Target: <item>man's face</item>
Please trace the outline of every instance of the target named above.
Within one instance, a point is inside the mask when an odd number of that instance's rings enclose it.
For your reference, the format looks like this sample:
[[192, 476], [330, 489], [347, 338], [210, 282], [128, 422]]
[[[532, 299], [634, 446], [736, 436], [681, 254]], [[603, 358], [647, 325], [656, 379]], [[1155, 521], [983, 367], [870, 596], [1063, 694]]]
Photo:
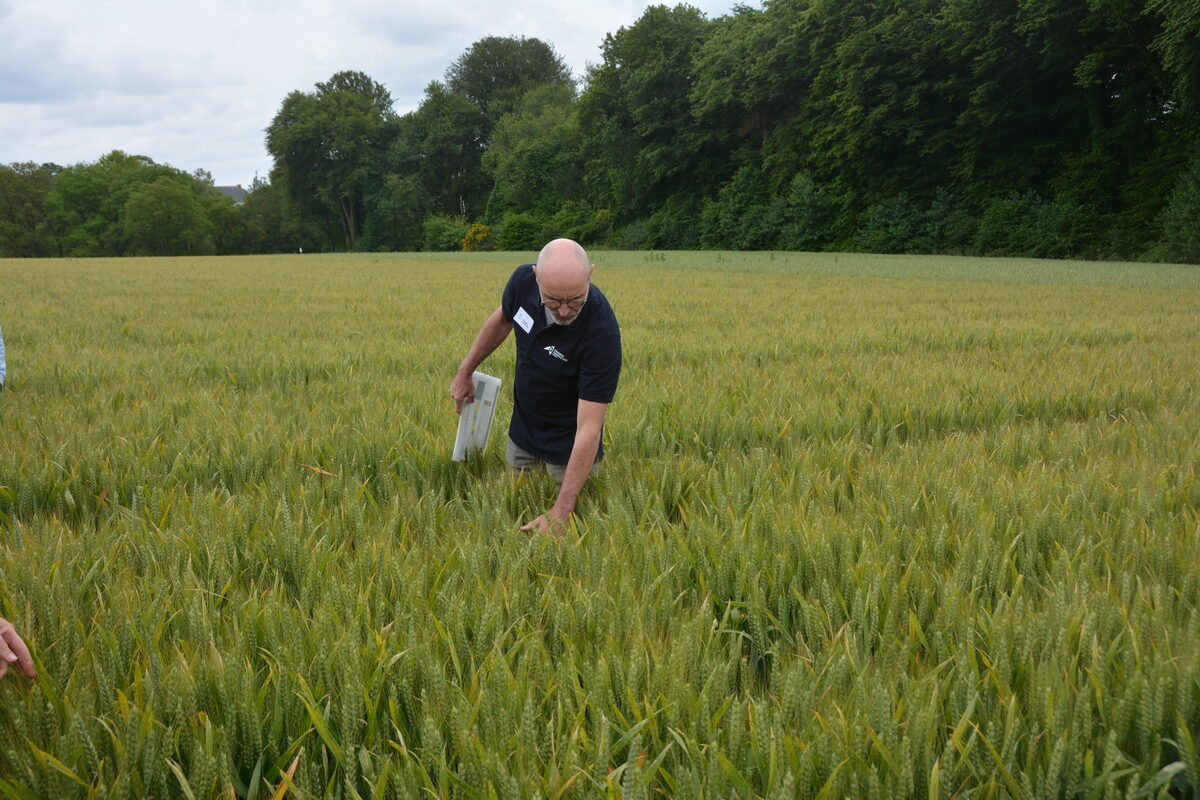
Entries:
[[559, 325], [569, 325], [578, 317], [587, 299], [590, 285], [584, 275], [582, 282], [576, 280], [553, 286], [543, 285], [540, 275], [538, 277], [538, 285], [542, 303], [550, 310], [553, 321]]

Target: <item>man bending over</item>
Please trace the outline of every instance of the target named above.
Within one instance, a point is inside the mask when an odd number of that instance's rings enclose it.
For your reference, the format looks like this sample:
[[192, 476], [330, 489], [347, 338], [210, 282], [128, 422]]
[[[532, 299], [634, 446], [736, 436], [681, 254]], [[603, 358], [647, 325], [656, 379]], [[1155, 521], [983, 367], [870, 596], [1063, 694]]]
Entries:
[[472, 373], [514, 330], [516, 335], [516, 362], [513, 410], [505, 461], [518, 474], [544, 466], [560, 486], [555, 505], [521, 529], [549, 531], [555, 526], [566, 525], [588, 476], [597, 472], [603, 455], [602, 430], [607, 408], [615, 395], [621, 366], [620, 334], [616, 317], [604, 294], [589, 281], [594, 268], [582, 247], [570, 239], [556, 239], [543, 247], [536, 264], [518, 266], [504, 289], [501, 305], [487, 318], [449, 387], [457, 412], [475, 397]]

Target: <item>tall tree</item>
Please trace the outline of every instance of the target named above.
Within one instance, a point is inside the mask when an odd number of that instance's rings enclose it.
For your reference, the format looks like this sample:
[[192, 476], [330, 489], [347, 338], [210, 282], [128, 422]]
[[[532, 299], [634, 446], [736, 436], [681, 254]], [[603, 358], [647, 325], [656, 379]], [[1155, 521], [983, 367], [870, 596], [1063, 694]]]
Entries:
[[58, 175], [46, 200], [47, 221], [57, 254], [67, 256], [122, 256], [128, 252], [128, 237], [121, 223], [121, 215], [130, 196], [140, 186], [166, 176], [181, 176], [190, 182], [190, 177], [173, 167], [158, 164], [146, 156], [130, 155], [115, 149], [91, 164], [78, 164], [66, 168]]
[[369, 213], [364, 226], [362, 241], [364, 249], [380, 251], [408, 251], [420, 249], [424, 234], [424, 221], [430, 210], [431, 202], [425, 188], [418, 178], [391, 173], [385, 176], [376, 191], [368, 200]]
[[383, 152], [395, 130], [391, 96], [386, 89], [361, 72], [338, 72], [326, 82], [316, 84], [314, 92], [291, 92], [267, 129], [266, 145], [275, 162], [275, 169], [294, 201], [309, 212], [315, 211], [313, 200], [322, 208], [338, 216], [347, 247], [354, 248], [359, 231], [363, 202], [381, 173]]
[[538, 86], [553, 84], [574, 90], [574, 83], [569, 69], [552, 46], [536, 38], [488, 36], [477, 41], [446, 70], [445, 81], [447, 88], [468, 98], [486, 115], [491, 125], [495, 125], [503, 114], [511, 111], [526, 92]]
[[242, 215], [246, 225], [249, 251], [255, 253], [267, 253], [296, 252], [301, 249], [307, 252], [321, 252], [330, 250], [340, 233], [340, 226], [334, 221], [334, 226], [314, 224], [306, 220], [287, 195], [278, 185], [256, 177], [249, 187]]
[[1196, 115], [1200, 110], [1200, 15], [1192, 4], [1175, 0], [1146, 0], [1146, 13], [1161, 20], [1161, 28], [1150, 48], [1161, 58], [1162, 67], [1170, 84], [1169, 111], [1182, 110]]
[[199, 200], [209, 224], [212, 241], [217, 255], [241, 254], [250, 252], [251, 245], [250, 232], [246, 217], [245, 208], [236, 204], [233, 199], [218, 192], [201, 191]]
[[11, 257], [28, 257], [48, 254], [48, 243], [45, 237], [46, 218], [45, 213], [45, 200], [51, 188], [54, 176], [62, 169], [52, 164], [15, 163], [8, 165], [0, 165], [0, 256]]
[[492, 223], [498, 222], [508, 211], [534, 211], [546, 217], [569, 202], [582, 199], [578, 121], [574, 110], [573, 93], [569, 87], [551, 84], [527, 93], [514, 111], [503, 116], [495, 129], [491, 144], [483, 156], [483, 167], [493, 178], [494, 184], [485, 219]]
[[402, 176], [419, 178], [435, 212], [466, 218], [481, 218], [493, 183], [490, 175], [482, 166], [481, 157], [490, 147], [495, 126], [505, 114], [517, 108], [523, 96], [539, 87], [558, 86], [566, 98], [574, 97], [574, 82], [567, 67], [551, 46], [535, 38], [489, 36], [474, 43], [445, 72], [445, 82], [430, 82], [420, 107], [402, 119], [399, 133], [389, 155], [388, 170]]
[[606, 36], [602, 47], [603, 61], [589, 70], [587, 87], [580, 97], [580, 122], [588, 181], [595, 206], [612, 208], [624, 222], [634, 219], [677, 199], [698, 201], [706, 174], [708, 136], [692, 120], [689, 95], [695, 80], [693, 61], [711, 29], [703, 14], [689, 5], [648, 7], [633, 25]]
[[123, 211], [122, 224], [130, 243], [130, 249], [134, 254], [155, 256], [200, 255], [214, 253], [212, 226], [190, 178], [183, 174], [179, 176], [163, 176], [150, 183], [144, 184], [132, 192]]
[[[948, 180], [948, 169], [957, 152], [954, 122], [966, 105], [955, 78], [961, 71], [947, 40], [948, 33], [937, 10], [943, 0], [885, 0], [815, 0], [793, 23], [796, 32], [810, 43], [812, 76], [790, 135], [775, 139], [771, 145], [788, 147], [801, 154], [797, 167], [811, 170], [816, 180], [830, 189], [843, 211], [843, 234], [852, 229], [856, 212], [902, 192], [929, 197]], [[778, 149], [767, 156], [767, 163], [787, 163]]]
[[721, 171], [726, 177], [748, 161], [758, 160], [775, 130], [790, 123], [798, 112], [812, 82], [812, 70], [808, 64], [808, 48], [795, 40], [794, 27], [775, 5], [767, 11], [738, 5], [732, 15], [713, 20], [710, 34], [697, 50], [694, 60], [695, 78], [689, 97], [692, 114], [701, 128], [710, 135], [727, 156]]
[[489, 188], [488, 182], [480, 167], [480, 159], [488, 144], [489, 128], [486, 117], [477, 105], [464, 95], [449, 90], [441, 82], [431, 82], [425, 91], [425, 96], [418, 109], [400, 119], [399, 131], [388, 153], [388, 171], [402, 176], [416, 176], [425, 188], [435, 211], [439, 213], [475, 217], [482, 214]]

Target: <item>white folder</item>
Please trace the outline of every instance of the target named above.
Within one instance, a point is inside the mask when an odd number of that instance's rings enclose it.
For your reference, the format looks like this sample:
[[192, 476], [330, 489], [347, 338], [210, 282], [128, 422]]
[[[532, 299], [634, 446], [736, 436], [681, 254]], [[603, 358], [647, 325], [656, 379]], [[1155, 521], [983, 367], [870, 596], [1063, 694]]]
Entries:
[[479, 372], [474, 372], [472, 378], [475, 389], [475, 398], [473, 402], [463, 403], [452, 456], [453, 461], [464, 461], [469, 453], [485, 448], [490, 431], [500, 388], [502, 383], [498, 378]]

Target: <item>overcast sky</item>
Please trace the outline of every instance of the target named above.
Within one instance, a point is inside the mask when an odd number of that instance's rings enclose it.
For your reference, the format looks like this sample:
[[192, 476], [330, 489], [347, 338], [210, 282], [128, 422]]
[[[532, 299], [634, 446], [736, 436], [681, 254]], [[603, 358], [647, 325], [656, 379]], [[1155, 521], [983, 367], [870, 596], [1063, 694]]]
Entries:
[[[288, 92], [308, 91], [340, 70], [361, 70], [390, 90], [399, 114], [416, 108], [429, 81], [441, 79], [447, 67], [476, 40], [488, 35], [536, 37], [552, 45], [579, 78], [588, 63], [599, 63], [603, 36], [637, 20], [649, 3], [630, 0], [392, 0], [244, 0], [105, 0], [0, 0], [0, 163], [24, 162], [70, 164], [94, 161], [115, 148], [185, 170], [208, 169], [218, 185], [249, 185], [256, 174], [266, 178], [272, 165], [263, 143], [264, 131]], [[691, 0], [709, 19], [729, 14], [735, 0]]]

